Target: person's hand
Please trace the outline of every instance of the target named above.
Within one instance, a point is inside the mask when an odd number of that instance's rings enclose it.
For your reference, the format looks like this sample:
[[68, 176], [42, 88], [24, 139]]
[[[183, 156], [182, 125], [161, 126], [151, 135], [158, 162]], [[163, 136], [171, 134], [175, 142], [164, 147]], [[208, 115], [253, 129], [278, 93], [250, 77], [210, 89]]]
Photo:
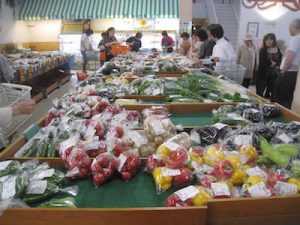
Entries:
[[36, 104], [34, 100], [25, 100], [27, 101], [23, 101], [18, 103], [12, 107], [13, 116], [24, 114], [31, 114], [33, 111]]
[[220, 58], [218, 57], [212, 57], [211, 59], [215, 62], [219, 62], [220, 60]]

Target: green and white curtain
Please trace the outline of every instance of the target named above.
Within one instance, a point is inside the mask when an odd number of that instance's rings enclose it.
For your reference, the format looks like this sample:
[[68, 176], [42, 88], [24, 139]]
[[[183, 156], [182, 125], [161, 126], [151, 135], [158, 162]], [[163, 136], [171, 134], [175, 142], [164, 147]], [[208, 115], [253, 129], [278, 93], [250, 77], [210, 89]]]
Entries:
[[64, 19], [85, 19], [108, 18], [179, 18], [179, 0], [25, 0], [21, 8], [19, 19], [22, 20], [41, 20]]

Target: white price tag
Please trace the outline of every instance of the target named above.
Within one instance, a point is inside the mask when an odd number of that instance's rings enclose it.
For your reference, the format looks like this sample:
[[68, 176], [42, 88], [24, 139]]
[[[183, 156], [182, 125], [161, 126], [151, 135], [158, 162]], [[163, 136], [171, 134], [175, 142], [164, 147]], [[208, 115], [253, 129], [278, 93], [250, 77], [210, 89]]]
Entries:
[[37, 180], [39, 181], [31, 181], [27, 187], [26, 194], [34, 194], [38, 195], [39, 194], [43, 194], [45, 191], [47, 187], [47, 181], [41, 180]]
[[60, 151], [64, 152], [65, 151], [69, 148], [75, 146], [77, 142], [78, 138], [78, 135], [76, 135], [60, 143]]
[[218, 97], [218, 95], [214, 93], [210, 93], [209, 95], [213, 97]]
[[5, 175], [7, 176], [0, 177], [0, 182], [4, 182], [11, 176], [9, 175]]
[[178, 169], [171, 169], [164, 167], [162, 169], [162, 175], [163, 177], [170, 176], [177, 176], [181, 174], [180, 170]]
[[152, 94], [152, 89], [153, 88], [149, 87], [145, 89], [144, 92], [146, 95], [152, 95], [153, 93]]
[[153, 90], [153, 96], [156, 96], [161, 94], [162, 93], [160, 89], [157, 88]]
[[300, 122], [298, 121], [293, 121], [296, 125], [300, 125]]
[[138, 148], [142, 146], [142, 145], [146, 145], [147, 143], [147, 139], [138, 132], [136, 131], [129, 131], [128, 134], [129, 138], [133, 141]]
[[249, 96], [245, 94], [241, 94], [241, 96], [240, 94], [241, 98], [245, 99], [249, 99]]
[[192, 186], [188, 186], [188, 187], [182, 189], [175, 192], [174, 194], [175, 194], [179, 197], [181, 201], [185, 201], [194, 197], [199, 193], [199, 191], [196, 187]]
[[258, 183], [248, 188], [248, 190], [251, 196], [254, 197], [267, 197], [271, 196], [271, 191], [266, 187], [265, 183], [261, 182]]
[[127, 160], [127, 157], [125, 155], [121, 154], [118, 158], [119, 162], [118, 169], [119, 173]]
[[90, 126], [88, 126], [85, 133], [85, 137], [93, 137], [95, 135], [96, 131], [94, 127]]
[[33, 175], [34, 176], [30, 179], [33, 180], [41, 180], [45, 178], [52, 177], [54, 173], [54, 169], [52, 169], [54, 168], [50, 169], [39, 171]]
[[252, 145], [252, 136], [250, 135], [237, 135], [234, 139], [234, 144], [239, 145], [237, 146], [242, 145]]
[[6, 161], [0, 162], [0, 171], [3, 170], [5, 170], [12, 161], [13, 160], [10, 160]]
[[204, 103], [212, 103], [213, 101], [214, 100], [208, 99], [204, 99]]
[[281, 133], [283, 134], [280, 134], [277, 138], [281, 140], [282, 141], [287, 144], [288, 143], [294, 142], [293, 141], [293, 139], [289, 137], [286, 133]]
[[278, 181], [274, 187], [276, 191], [277, 194], [281, 196], [287, 196], [296, 195], [298, 193], [297, 189], [297, 185], [289, 183]]
[[225, 182], [215, 182], [217, 183], [212, 183], [211, 186], [213, 193], [215, 197], [220, 196], [231, 196], [231, 194], [230, 190], [228, 186]]
[[12, 177], [10, 178], [3, 183], [2, 196], [1, 198], [4, 200], [5, 199], [13, 198], [15, 196], [16, 192], [16, 187], [15, 189], [16, 183], [16, 177]]
[[160, 120], [156, 120], [152, 121], [151, 125], [153, 128], [154, 132], [156, 135], [160, 135], [164, 133], [165, 131]]
[[215, 127], [219, 130], [223, 129], [224, 127], [228, 126], [228, 125], [221, 123], [217, 123], [212, 126]]
[[257, 176], [261, 177], [265, 179], [267, 179], [267, 175], [263, 170], [256, 166], [257, 167], [247, 169], [245, 172], [246, 172], [248, 176]]
[[176, 150], [181, 148], [181, 146], [174, 142], [169, 141], [165, 142], [161, 145], [171, 150], [172, 151], [176, 151]]

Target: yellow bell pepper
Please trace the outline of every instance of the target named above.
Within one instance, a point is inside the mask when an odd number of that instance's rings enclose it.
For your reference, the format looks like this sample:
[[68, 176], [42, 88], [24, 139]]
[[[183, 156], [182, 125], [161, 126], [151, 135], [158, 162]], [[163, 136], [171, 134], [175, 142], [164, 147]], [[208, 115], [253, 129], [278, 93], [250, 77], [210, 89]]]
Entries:
[[170, 176], [163, 176], [162, 171], [162, 167], [158, 167], [154, 169], [153, 174], [152, 174], [155, 181], [156, 185], [158, 189], [158, 190], [165, 191], [171, 187], [172, 185], [172, 177]]
[[215, 162], [217, 162], [223, 160], [225, 157], [224, 152], [223, 152], [215, 147], [216, 146], [213, 146], [209, 147], [205, 153], [203, 158], [205, 163], [209, 165], [209, 166], [213, 166]]
[[164, 160], [166, 160], [167, 156], [171, 153], [171, 150], [168, 148], [164, 146], [160, 145], [157, 149], [156, 153]]
[[231, 177], [231, 182], [235, 185], [239, 185], [243, 184], [244, 180], [247, 176], [246, 172], [244, 171], [240, 168], [239, 168], [235, 170]]
[[294, 184], [297, 186], [297, 190], [299, 194], [300, 192], [300, 179], [294, 178], [290, 178], [288, 181], [288, 183]]
[[266, 183], [266, 179], [263, 178], [259, 176], [249, 176], [246, 181], [245, 184], [245, 190], [248, 190], [248, 188], [258, 183], [262, 182]]
[[259, 155], [258, 154], [258, 153], [255, 147], [250, 145], [244, 145], [242, 146], [238, 149], [241, 155], [241, 157], [245, 159], [244, 161], [246, 161], [243, 163], [248, 163], [253, 162], [257, 160]]
[[206, 205], [207, 201], [212, 198], [211, 194], [206, 191], [206, 190], [201, 187], [196, 187], [199, 191], [199, 192], [193, 199], [192, 197], [192, 202], [193, 206], [201, 206]]
[[190, 159], [200, 165], [203, 164], [203, 160], [201, 156], [199, 156], [195, 151], [194, 153], [193, 151], [189, 153]]
[[239, 157], [234, 155], [229, 155], [225, 157], [225, 160], [228, 160], [231, 164], [234, 169], [236, 169], [240, 166], [241, 162]]

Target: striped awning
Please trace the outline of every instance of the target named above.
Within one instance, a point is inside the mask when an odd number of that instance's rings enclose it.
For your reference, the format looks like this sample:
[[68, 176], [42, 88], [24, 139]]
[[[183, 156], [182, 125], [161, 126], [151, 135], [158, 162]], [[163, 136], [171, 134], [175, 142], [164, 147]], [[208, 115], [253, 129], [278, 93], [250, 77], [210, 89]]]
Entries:
[[108, 18], [179, 18], [179, 0], [25, 0], [21, 9], [19, 19], [22, 20], [42, 20], [65, 19], [85, 19]]

